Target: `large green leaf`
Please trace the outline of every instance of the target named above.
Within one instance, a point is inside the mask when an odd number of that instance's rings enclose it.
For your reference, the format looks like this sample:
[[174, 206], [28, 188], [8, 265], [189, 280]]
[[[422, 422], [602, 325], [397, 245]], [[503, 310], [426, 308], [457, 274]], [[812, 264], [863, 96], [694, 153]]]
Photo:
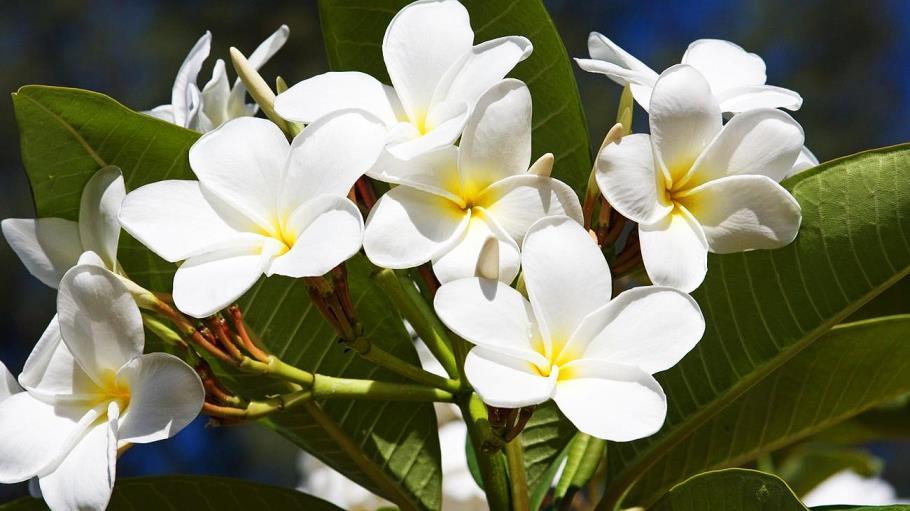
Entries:
[[[12, 96], [20, 133], [21, 156], [31, 185], [37, 216], [77, 219], [81, 192], [86, 182], [101, 166], [115, 165], [123, 169], [127, 188], [132, 189], [151, 182], [167, 179], [193, 179], [186, 153], [198, 137], [198, 133], [132, 111], [103, 94], [63, 87], [25, 86]], [[153, 290], [170, 290], [174, 266], [158, 258], [124, 233], [118, 257], [127, 268], [131, 268], [130, 277]]]
[[[146, 509], [151, 510], [178, 509], [191, 509], [195, 511], [214, 511], [255, 509], [259, 511], [341, 511], [337, 506], [315, 497], [289, 489], [256, 484], [236, 479], [194, 476], [129, 478], [117, 481], [108, 507], [109, 511]], [[36, 511], [48, 509], [42, 500], [27, 497], [0, 506], [1, 511]]]
[[737, 469], [729, 469], [699, 474], [677, 485], [652, 506], [647, 509], [653, 511], [806, 511], [806, 508], [783, 481], [775, 476], [753, 470]]
[[528, 486], [531, 499], [531, 509], [536, 509], [545, 496], [553, 481], [564, 451], [576, 432], [575, 428], [560, 412], [554, 402], [550, 401], [544, 404], [539, 405], [521, 434], [520, 439], [524, 454], [524, 460]]
[[[192, 178], [186, 153], [198, 134], [131, 111], [106, 96], [92, 92], [54, 87], [28, 86], [14, 95], [24, 162], [33, 191], [39, 216], [58, 216], [75, 220], [82, 186], [101, 165], [116, 164], [122, 168], [128, 189], [167, 178]], [[276, 416], [271, 426], [350, 478], [405, 508], [437, 509], [440, 503], [441, 476], [435, 415], [431, 404], [360, 402], [325, 402], [324, 411], [337, 422], [392, 485], [403, 487], [399, 495], [382, 490], [340, 451], [324, 430], [302, 411]], [[290, 364], [329, 375], [402, 382], [401, 378], [355, 356], [336, 343], [335, 333], [311, 304], [304, 284], [298, 280], [277, 277], [262, 280], [240, 301], [253, 330], [271, 350]], [[356, 258], [349, 263], [351, 290], [366, 332], [377, 345], [410, 363], [419, 364], [415, 349], [394, 309], [369, 278], [370, 269], [363, 258]], [[174, 266], [163, 262], [131, 239], [121, 242], [119, 259], [130, 276], [153, 290], [169, 289]], [[242, 395], [265, 390], [256, 379], [243, 379]]]
[[[835, 336], [833, 342], [845, 344], [843, 353], [826, 353], [819, 348], [794, 363], [804, 366], [803, 374], [781, 369], [836, 324], [910, 272], [910, 146], [903, 145], [866, 152], [830, 162], [784, 182], [802, 206], [803, 224], [796, 241], [783, 249], [710, 256], [707, 279], [694, 294], [706, 317], [707, 331], [698, 346], [675, 367], [657, 376], [670, 401], [665, 427], [656, 436], [612, 448], [609, 463], [611, 485], [600, 508], [607, 509], [637, 480], [626, 501], [627, 505], [651, 501], [660, 491], [704, 468], [736, 463], [825, 423], [858, 411], [879, 397], [894, 394], [902, 384], [888, 380], [893, 374], [906, 374], [905, 358], [885, 356], [877, 367], [874, 362], [882, 352], [858, 348]], [[759, 392], [766, 392], [766, 401], [743, 407], [742, 395], [760, 383]], [[817, 383], [819, 377], [843, 393], [824, 392], [827, 383]], [[810, 408], [826, 403], [840, 411]], [[867, 339], [879, 346], [890, 339]], [[821, 396], [808, 391], [821, 388]], [[895, 342], [893, 350], [906, 349]], [[788, 422], [777, 424], [783, 415]]]
[[910, 315], [870, 320], [839, 326], [787, 362], [766, 379], [748, 390], [722, 411], [705, 422], [684, 441], [666, 452], [658, 467], [642, 477], [633, 489], [633, 498], [640, 496], [644, 501], [658, 495], [674, 481], [705, 470], [741, 465], [765, 453], [811, 435], [871, 407], [890, 400], [910, 390], [910, 320]]
[[[534, 47], [533, 54], [509, 75], [527, 82], [533, 97], [533, 152], [535, 158], [546, 152], [554, 153], [556, 160], [553, 175], [569, 184], [579, 193], [583, 193], [591, 167], [587, 130], [571, 63], [560, 37], [540, 0], [463, 0], [470, 14], [475, 34], [475, 43], [509, 35], [521, 35], [530, 39]], [[413, 0], [319, 0], [320, 14], [330, 69], [338, 71], [356, 70], [368, 73], [386, 83], [390, 83], [382, 57], [381, 45], [387, 25], [398, 10]]]

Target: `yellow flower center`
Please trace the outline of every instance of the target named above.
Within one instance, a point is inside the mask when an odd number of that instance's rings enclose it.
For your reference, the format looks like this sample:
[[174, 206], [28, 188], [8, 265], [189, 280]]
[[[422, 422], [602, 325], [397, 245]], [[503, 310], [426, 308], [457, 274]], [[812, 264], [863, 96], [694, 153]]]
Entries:
[[101, 376], [100, 388], [96, 400], [96, 404], [113, 401], [117, 402], [121, 413], [128, 407], [131, 399], [131, 390], [128, 383], [124, 380], [117, 377], [116, 373], [112, 370], [108, 370]]

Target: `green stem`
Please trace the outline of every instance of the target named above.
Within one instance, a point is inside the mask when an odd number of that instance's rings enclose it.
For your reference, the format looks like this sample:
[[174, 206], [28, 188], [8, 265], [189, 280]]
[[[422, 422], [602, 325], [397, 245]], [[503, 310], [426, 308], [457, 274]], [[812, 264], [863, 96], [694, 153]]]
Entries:
[[475, 452], [489, 506], [491, 511], [509, 511], [510, 492], [508, 485], [506, 466], [503, 459], [495, 445], [496, 441], [488, 420], [486, 406], [475, 393], [473, 393], [459, 404], [467, 426], [469, 436]]
[[314, 402], [309, 401], [303, 404], [307, 411], [315, 421], [333, 440], [339, 447], [364, 474], [369, 479], [376, 485], [382, 495], [394, 503], [403, 511], [409, 511], [417, 509], [406, 494], [372, 461], [346, 432]]
[[425, 301], [417, 288], [408, 280], [398, 275], [393, 269], [383, 269], [375, 274], [376, 281], [385, 292], [401, 314], [410, 324], [451, 378], [458, 378], [457, 364], [451, 347], [451, 343], [445, 333], [445, 329], [432, 310]]
[[263, 400], [255, 400], [248, 402], [244, 408], [224, 407], [206, 402], [202, 411], [216, 417], [233, 419], [252, 420], [261, 418], [290, 409], [312, 400], [314, 394], [308, 389], [286, 394]]
[[315, 378], [314, 374], [292, 366], [271, 355], [267, 357], [267, 362], [262, 362], [246, 357], [238, 363], [238, 367], [242, 370], [253, 373], [272, 376], [306, 387], [312, 386]]
[[520, 435], [505, 445], [505, 451], [508, 468], [511, 493], [511, 509], [514, 511], [528, 511], [530, 506], [529, 501], [527, 479], [524, 464], [523, 451], [520, 440]]
[[185, 342], [180, 335], [164, 323], [157, 319], [146, 314], [142, 314], [142, 320], [145, 327], [168, 345], [175, 346], [186, 346]]
[[406, 362], [392, 354], [387, 352], [365, 338], [360, 337], [347, 345], [359, 353], [362, 357], [378, 365], [407, 378], [413, 381], [451, 392], [456, 393], [462, 389], [459, 381], [444, 378], [424, 370], [416, 366]]
[[339, 378], [317, 374], [313, 382], [312, 391], [315, 397], [319, 399], [326, 399], [337, 398], [385, 401], [449, 402], [455, 402], [455, 396], [451, 393], [435, 388], [426, 386], [353, 379]]

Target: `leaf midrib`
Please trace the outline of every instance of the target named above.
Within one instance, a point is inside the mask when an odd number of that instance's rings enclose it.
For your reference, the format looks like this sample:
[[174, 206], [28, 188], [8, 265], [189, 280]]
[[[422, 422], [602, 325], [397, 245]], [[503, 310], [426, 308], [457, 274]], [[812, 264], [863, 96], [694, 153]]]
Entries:
[[910, 264], [881, 284], [868, 292], [806, 334], [799, 340], [770, 360], [739, 380], [722, 395], [683, 420], [665, 436], [651, 444], [637, 460], [620, 471], [596, 508], [599, 511], [612, 511], [612, 506], [620, 502], [626, 492], [646, 470], [652, 467], [668, 452], [694, 433], [709, 420], [724, 409], [752, 387], [765, 379], [824, 334], [876, 296], [910, 274]]

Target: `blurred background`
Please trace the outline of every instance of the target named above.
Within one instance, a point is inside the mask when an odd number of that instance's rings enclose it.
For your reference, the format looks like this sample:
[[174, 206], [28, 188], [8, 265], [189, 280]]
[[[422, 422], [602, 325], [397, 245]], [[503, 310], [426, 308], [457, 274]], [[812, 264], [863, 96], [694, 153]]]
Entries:
[[[910, 141], [910, 2], [903, 0], [689, 0], [545, 0], [571, 56], [587, 57], [587, 33], [597, 30], [658, 71], [678, 62], [690, 41], [700, 38], [726, 38], [765, 58], [769, 83], [799, 91], [805, 100], [802, 109], [794, 114], [806, 130], [806, 143], [822, 161], [870, 148]], [[289, 42], [263, 70], [265, 76], [283, 75], [290, 84], [327, 70], [315, 1], [153, 0], [46, 0], [39, 2], [1, 2], [0, 13], [0, 91], [12, 92], [24, 84], [64, 85], [100, 91], [139, 111], [169, 102], [173, 79], [190, 46], [207, 30], [213, 31], [212, 53], [199, 78], [200, 86], [208, 80], [215, 58], [226, 58], [229, 45], [248, 53], [284, 22], [292, 28]], [[292, 487], [298, 480], [296, 447], [258, 427], [206, 428], [202, 418], [171, 441], [133, 448], [119, 461], [119, 476], [183, 473], [225, 475]], [[4, 242], [0, 246], [0, 357], [16, 375], [53, 313], [54, 292], [30, 277]], [[0, 100], [0, 218], [35, 215], [19, 155], [17, 131], [10, 100]], [[620, 88], [602, 76], [576, 71], [592, 140], [599, 141], [613, 121]], [[910, 496], [910, 445], [880, 442], [869, 449], [887, 462], [884, 477], [904, 496]], [[24, 485], [0, 485], [0, 503], [26, 493]], [[645, 118], [635, 118], [639, 131]]]

